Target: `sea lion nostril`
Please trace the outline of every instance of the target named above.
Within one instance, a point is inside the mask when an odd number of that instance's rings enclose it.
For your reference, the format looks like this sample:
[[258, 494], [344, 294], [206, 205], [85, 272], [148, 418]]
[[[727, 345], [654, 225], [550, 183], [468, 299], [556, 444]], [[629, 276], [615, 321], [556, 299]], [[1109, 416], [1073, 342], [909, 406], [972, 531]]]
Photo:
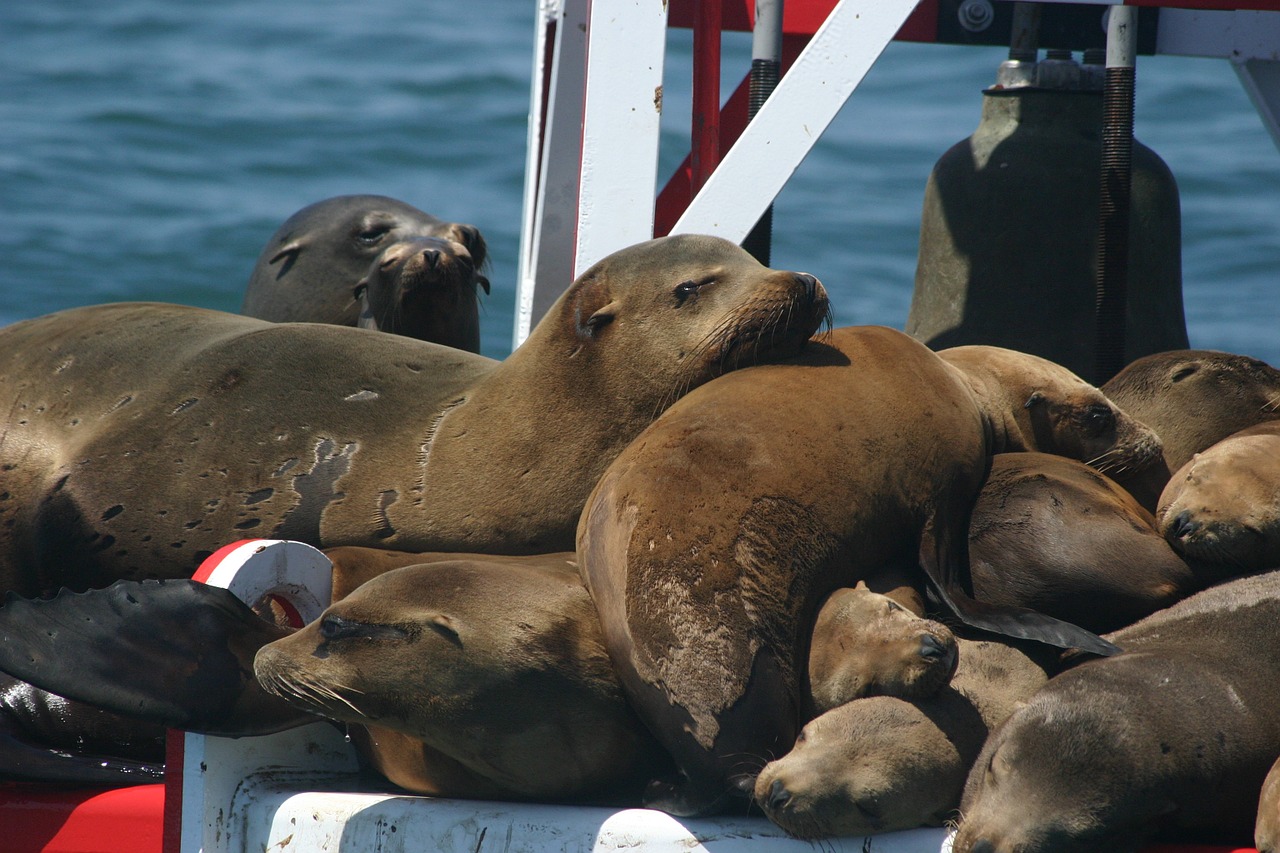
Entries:
[[422, 255], [429, 269], [433, 269], [437, 267], [442, 253], [437, 249], [428, 249], [423, 251]]
[[975, 841], [971, 848], [970, 853], [995, 853], [995, 845], [989, 840], [984, 838]]
[[780, 808], [786, 805], [791, 799], [791, 795], [781, 780], [775, 780], [771, 786], [769, 791], [768, 802], [771, 808]]
[[947, 647], [931, 634], [924, 634], [921, 638], [920, 656], [930, 660], [946, 658], [948, 652]]
[[1189, 510], [1184, 510], [1176, 516], [1173, 520], [1171, 528], [1171, 532], [1175, 538], [1184, 538], [1199, 530], [1200, 524], [1192, 519], [1191, 514]]

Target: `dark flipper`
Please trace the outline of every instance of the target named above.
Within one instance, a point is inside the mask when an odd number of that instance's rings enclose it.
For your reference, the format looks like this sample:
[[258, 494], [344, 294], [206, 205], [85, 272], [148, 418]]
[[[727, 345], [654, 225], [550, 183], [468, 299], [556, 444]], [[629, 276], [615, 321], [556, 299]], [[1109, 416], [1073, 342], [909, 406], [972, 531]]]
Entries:
[[1031, 640], [1057, 647], [1107, 657], [1120, 652], [1120, 648], [1091, 632], [1076, 625], [1026, 608], [994, 606], [974, 599], [965, 587], [970, 588], [968, 545], [968, 522], [972, 502], [965, 500], [961, 505], [939, 510], [923, 532], [919, 554], [920, 562], [925, 574], [927, 595], [937, 607], [951, 613], [965, 625], [987, 632], [1014, 638]]
[[9, 596], [0, 611], [0, 670], [47, 690], [133, 719], [208, 734], [235, 735], [266, 734], [315, 720], [261, 689], [253, 675], [253, 658], [259, 648], [290, 633], [260, 618], [229, 591], [189, 580], [140, 581], [121, 581], [108, 588], [84, 593], [63, 592], [51, 600], [28, 600]]
[[165, 728], [129, 719], [61, 697], [0, 673], [0, 781], [43, 782], [85, 786], [137, 784], [163, 780], [165, 754]]

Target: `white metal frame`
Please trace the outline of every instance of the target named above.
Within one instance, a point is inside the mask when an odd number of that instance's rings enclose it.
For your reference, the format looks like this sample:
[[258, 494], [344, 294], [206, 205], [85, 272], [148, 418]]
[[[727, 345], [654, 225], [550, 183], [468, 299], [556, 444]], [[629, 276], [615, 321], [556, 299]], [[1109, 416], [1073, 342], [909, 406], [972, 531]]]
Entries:
[[[655, 108], [655, 89], [660, 87], [666, 36], [664, 0], [543, 0], [535, 38], [535, 58], [514, 345], [518, 344], [574, 277], [609, 252], [652, 237], [659, 113]], [[675, 225], [674, 231], [710, 233], [740, 242], [798, 166], [917, 4], [913, 0], [841, 0], [790, 70]], [[1163, 9], [1157, 36], [1157, 53], [1229, 58], [1278, 147], [1280, 131], [1280, 12]], [[551, 84], [543, 91], [544, 71]]]

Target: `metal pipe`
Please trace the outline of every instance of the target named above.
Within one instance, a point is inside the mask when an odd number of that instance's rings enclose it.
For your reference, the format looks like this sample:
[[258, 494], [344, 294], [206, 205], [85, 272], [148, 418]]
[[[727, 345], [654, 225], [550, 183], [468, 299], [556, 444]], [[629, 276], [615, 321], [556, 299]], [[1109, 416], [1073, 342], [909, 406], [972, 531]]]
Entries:
[[[783, 0], [756, 0], [753, 33], [752, 61], [749, 82], [748, 120], [754, 117], [777, 86], [781, 74]], [[770, 262], [773, 206], [769, 205], [741, 245], [766, 267]]]
[[1133, 134], [1137, 8], [1128, 6], [1112, 6], [1109, 13], [1104, 87], [1099, 223], [1095, 277], [1096, 355], [1094, 383], [1100, 385], [1125, 366], [1125, 336], [1129, 247], [1129, 230]]
[[694, 0], [695, 13], [693, 31], [693, 81], [691, 168], [691, 194], [695, 195], [717, 166], [719, 159], [721, 34], [722, 26], [722, 0]]

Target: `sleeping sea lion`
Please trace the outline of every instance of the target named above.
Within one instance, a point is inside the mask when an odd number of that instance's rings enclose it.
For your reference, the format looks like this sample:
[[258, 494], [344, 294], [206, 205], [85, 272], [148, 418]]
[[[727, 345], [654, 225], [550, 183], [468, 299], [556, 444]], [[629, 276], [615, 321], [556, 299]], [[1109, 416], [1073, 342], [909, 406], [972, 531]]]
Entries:
[[1161, 494], [1156, 516], [1161, 534], [1191, 563], [1221, 578], [1280, 566], [1280, 419], [1254, 425], [1225, 438], [1189, 459], [1173, 476]]
[[73, 309], [0, 329], [0, 404], [9, 415], [0, 451], [5, 480], [0, 502], [0, 588], [28, 593], [108, 585], [114, 579], [188, 575], [231, 535], [295, 539], [321, 547], [354, 544], [413, 551], [436, 550], [531, 553], [570, 549], [580, 509], [600, 473], [634, 435], [684, 392], [739, 366], [798, 353], [828, 314], [825, 290], [810, 275], [766, 269], [738, 246], [718, 238], [682, 234], [638, 244], [601, 260], [576, 280], [518, 350], [501, 363], [440, 345], [338, 327], [299, 323], [278, 324], [205, 309], [155, 304], [119, 304]]
[[952, 848], [958, 853], [1059, 853], [1136, 850], [1160, 829], [1168, 829], [1176, 839], [1246, 844], [1253, 830], [1260, 789], [1280, 745], [1280, 573], [1272, 572], [1214, 586], [1108, 636], [1125, 651], [1107, 659], [1087, 661], [1054, 677], [989, 738], [967, 781], [961, 809], [963, 817]]
[[924, 564], [917, 583], [926, 586], [935, 607], [975, 627], [1108, 653], [1114, 649], [1088, 632], [1033, 613], [992, 612], [966, 596], [968, 515], [993, 453], [1007, 449], [1015, 434], [1035, 449], [1136, 463], [1159, 453], [1158, 439], [1117, 410], [1095, 389], [1049, 362], [1002, 351], [1012, 391], [986, 366], [962, 371], [901, 332], [881, 327], [846, 327], [788, 363], [756, 367], [709, 382], [671, 407], [610, 464], [588, 501], [578, 529], [578, 561], [601, 618], [611, 657], [633, 705], [676, 761], [682, 778], [655, 783], [649, 802], [668, 811], [689, 815], [718, 808], [752, 779], [767, 759], [789, 749], [803, 721], [801, 683], [808, 657], [809, 627], [824, 596], [888, 566]]
[[1262, 361], [1247, 356], [1208, 350], [1174, 350], [1154, 354], [1135, 360], [1102, 386], [1103, 392], [1124, 410], [1154, 430], [1162, 438], [1164, 464], [1150, 466], [1135, 474], [1112, 475], [1150, 511], [1155, 512], [1161, 492], [1171, 476], [1199, 452], [1237, 431], [1280, 415], [1280, 371]]

